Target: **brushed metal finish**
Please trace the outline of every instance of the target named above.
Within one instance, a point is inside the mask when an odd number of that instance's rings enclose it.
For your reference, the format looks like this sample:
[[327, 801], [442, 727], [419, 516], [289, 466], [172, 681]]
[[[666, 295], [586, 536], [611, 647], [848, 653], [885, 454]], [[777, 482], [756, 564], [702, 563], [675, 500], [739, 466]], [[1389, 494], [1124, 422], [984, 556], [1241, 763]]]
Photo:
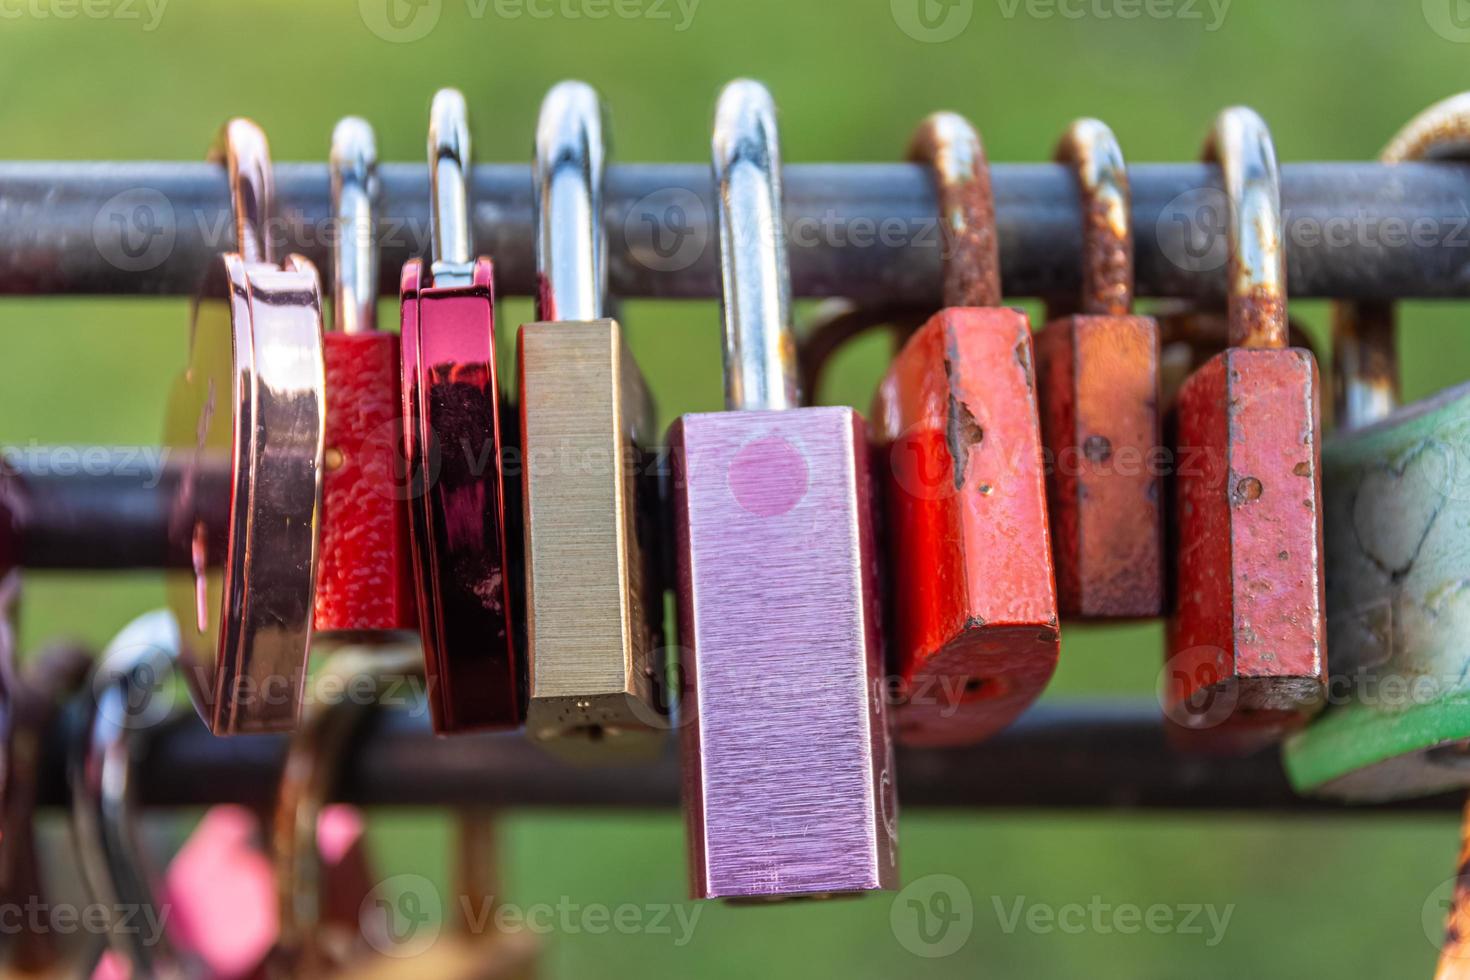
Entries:
[[615, 321], [531, 323], [521, 329], [519, 343], [529, 671], [528, 732], [539, 739], [592, 738], [600, 754], [632, 747], [654, 750], [668, 725], [658, 702], [656, 652], [661, 634], [662, 591], [653, 537], [655, 487], [651, 486], [648, 448], [653, 441], [654, 409], [645, 384]]
[[683, 728], [684, 791], [692, 857], [693, 890], [696, 897], [779, 898], [887, 888], [896, 882], [896, 805], [892, 751], [883, 696], [877, 563], [864, 426], [856, 412], [846, 408], [812, 408], [778, 412], [741, 412], [686, 415], [673, 429], [684, 679]]

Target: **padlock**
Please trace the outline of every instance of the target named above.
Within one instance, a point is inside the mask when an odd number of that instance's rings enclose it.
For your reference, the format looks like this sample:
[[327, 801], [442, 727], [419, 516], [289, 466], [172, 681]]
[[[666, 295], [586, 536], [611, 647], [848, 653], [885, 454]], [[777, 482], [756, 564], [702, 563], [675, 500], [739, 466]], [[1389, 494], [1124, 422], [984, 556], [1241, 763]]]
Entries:
[[1166, 717], [1187, 746], [1228, 753], [1255, 750], [1301, 725], [1323, 703], [1326, 674], [1321, 567], [1322, 520], [1317, 366], [1311, 352], [1287, 347], [1286, 275], [1277, 165], [1269, 130], [1256, 112], [1236, 106], [1219, 114], [1205, 147], [1205, 159], [1220, 165], [1228, 208], [1229, 348], [1213, 357], [1183, 383], [1173, 409], [1175, 434], [1176, 600], [1168, 628], [1168, 657], [1161, 685]]
[[[509, 928], [501, 916], [498, 898], [496, 828], [492, 812], [473, 808], [456, 813], [455, 898], [452, 917], [447, 914], [443, 928], [434, 932], [428, 944], [410, 932], [404, 944], [394, 944], [394, 934], [402, 932], [392, 924], [393, 908], [378, 894], [371, 909], [364, 905], [363, 926], [371, 931], [369, 941], [382, 955], [353, 963], [349, 976], [379, 980], [401, 977], [434, 977], [446, 980], [533, 980], [542, 946], [534, 932], [524, 928]], [[450, 912], [450, 903], [445, 903], [446, 914]]]
[[360, 809], [344, 804], [329, 804], [344, 762], [361, 724], [392, 681], [422, 676], [423, 660], [416, 647], [377, 645], [336, 650], [313, 678], [318, 685], [333, 685], [352, 694], [335, 701], [314, 703], [288, 746], [272, 823], [271, 839], [280, 930], [271, 958], [272, 973], [283, 976], [314, 976], [349, 969], [370, 950], [361, 933], [362, 905], [369, 900], [375, 885], [365, 847], [365, 819]]
[[0, 576], [0, 907], [16, 911], [0, 939], [0, 974], [9, 977], [61, 977], [70, 975], [66, 954], [52, 929], [34, 927], [35, 920], [23, 912], [37, 903], [46, 908], [46, 897], [36, 848], [35, 823], [37, 800], [43, 765], [43, 738], [58, 714], [59, 702], [80, 687], [92, 663], [86, 651], [65, 645], [44, 650], [23, 672], [17, 658], [13, 614], [19, 589], [19, 573], [13, 570]]
[[896, 736], [904, 744], [935, 746], [974, 743], [1010, 724], [1039, 694], [1053, 674], [1060, 648], [1030, 326], [1024, 311], [1001, 307], [1000, 264], [988, 167], [978, 132], [961, 116], [939, 112], [923, 122], [911, 144], [910, 157], [933, 171], [945, 238], [943, 309], [908, 339], [879, 386], [873, 413], [876, 442], [885, 475], [898, 693]]
[[616, 320], [604, 318], [606, 246], [602, 217], [603, 119], [596, 91], [581, 82], [563, 82], [552, 89], [541, 106], [535, 145], [535, 190], [540, 321], [521, 327], [518, 348], [525, 561], [528, 700], [526, 722], [531, 737], [552, 742], [575, 755], [658, 751], [668, 727], [661, 708], [658, 650], [661, 645], [663, 593], [655, 534], [658, 486], [653, 480], [654, 405]]
[[[1328, 710], [1284, 745], [1283, 762], [1297, 791], [1362, 802], [1419, 796], [1470, 786], [1470, 654], [1464, 641], [1470, 626], [1470, 605], [1463, 593], [1470, 571], [1466, 532], [1470, 530], [1470, 385], [1460, 385], [1400, 409], [1393, 307], [1381, 302], [1338, 303], [1334, 309], [1334, 398], [1337, 429], [1324, 448], [1327, 623], [1332, 662]], [[1470, 92], [1428, 107], [1394, 137], [1380, 158], [1386, 164], [1429, 158], [1470, 161]]]
[[763, 85], [743, 79], [726, 86], [716, 110], [713, 145], [722, 268], [726, 412], [684, 415], [671, 429], [684, 689], [680, 704], [684, 792], [692, 861], [692, 889], [696, 898], [776, 899], [887, 888], [896, 880], [897, 839], [893, 765], [882, 679], [879, 581], [868, 455], [861, 417], [850, 408], [800, 408], [781, 202], [780, 161], [774, 104]]
[[139, 616], [118, 634], [104, 652], [69, 753], [68, 776], [72, 796], [71, 825], [83, 879], [93, 902], [105, 911], [109, 953], [93, 973], [93, 977], [244, 977], [259, 966], [275, 934], [275, 910], [268, 858], [252, 843], [257, 826], [250, 812], [237, 807], [213, 807], [177, 857], [166, 879], [156, 877], [136, 828], [135, 734], [169, 718], [170, 672], [185, 662], [177, 617], [163, 610]]
[[378, 190], [376, 141], [371, 126], [360, 118], [341, 119], [333, 131], [330, 161], [332, 204], [336, 226], [333, 241], [333, 328], [323, 336], [326, 399], [322, 518], [315, 604], [317, 640], [340, 641], [415, 629], [416, 619], [407, 537], [407, 515], [397, 468], [402, 444], [399, 335], [377, 330], [378, 249], [375, 238], [374, 209]]
[[470, 142], [466, 104], [460, 92], [446, 88], [434, 96], [429, 133], [432, 251], [427, 270], [418, 259], [404, 264], [401, 282], [402, 383], [405, 457], [413, 471], [409, 495], [410, 541], [432, 719], [437, 733], [517, 727], [522, 718], [520, 673], [513, 632], [502, 472], [499, 395], [495, 361], [493, 271], [489, 258], [474, 258], [469, 206]]
[[238, 118], [226, 124], [212, 158], [227, 166], [238, 249], [213, 260], [193, 311], [189, 363], [170, 393], [165, 442], [184, 467], [170, 514], [170, 531], [181, 553], [192, 555], [192, 567], [169, 573], [166, 587], [181, 635], [184, 675], [208, 724], [216, 734], [289, 730], [295, 723], [301, 702], [312, 625], [323, 453], [324, 393], [320, 284], [314, 265], [297, 254], [276, 265], [266, 231], [272, 216], [273, 185], [266, 137], [254, 123]]
[[1128, 178], [1120, 148], [1109, 127], [1096, 119], [1073, 122], [1057, 148], [1056, 159], [1072, 167], [1078, 180], [1083, 218], [1083, 290], [1077, 314], [1053, 320], [1036, 336], [1037, 380], [1048, 469], [1047, 485], [1058, 603], [1063, 616], [1094, 618], [1157, 617], [1163, 609], [1163, 516], [1157, 325], [1152, 318], [1132, 315], [1133, 249]]

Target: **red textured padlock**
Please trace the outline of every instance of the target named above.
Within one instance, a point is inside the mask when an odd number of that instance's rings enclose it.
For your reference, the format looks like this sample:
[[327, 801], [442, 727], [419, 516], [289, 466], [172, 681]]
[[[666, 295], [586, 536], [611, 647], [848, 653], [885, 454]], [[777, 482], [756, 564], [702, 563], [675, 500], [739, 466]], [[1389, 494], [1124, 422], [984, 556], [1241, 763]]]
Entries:
[[494, 333], [493, 269], [489, 258], [474, 258], [469, 208], [469, 131], [466, 105], [460, 92], [445, 88], [433, 99], [429, 138], [432, 252], [427, 270], [419, 259], [405, 263], [401, 278], [402, 383], [405, 457], [414, 472], [408, 488], [411, 547], [432, 722], [437, 733], [517, 727], [523, 718], [522, 681], [512, 627]]
[[1078, 314], [1054, 319], [1035, 338], [1042, 430], [1048, 454], [1048, 492], [1058, 601], [1062, 615], [1095, 618], [1156, 617], [1163, 609], [1163, 534], [1159, 420], [1158, 327], [1152, 318], [1131, 315], [1133, 284], [1133, 248], [1128, 181], [1122, 154], [1110, 129], [1096, 119], [1075, 121], [1059, 144], [1056, 157], [1073, 168], [1079, 183], [1083, 221], [1083, 288]]
[[374, 204], [378, 191], [375, 138], [366, 121], [350, 117], [339, 122], [333, 134], [330, 162], [333, 211], [337, 225], [333, 251], [333, 329], [323, 333], [326, 397], [322, 524], [314, 614], [316, 632], [346, 639], [369, 633], [411, 630], [416, 626], [401, 468], [400, 337], [376, 329], [379, 252], [374, 235]]
[[1166, 714], [1188, 746], [1224, 752], [1247, 752], [1274, 741], [1301, 724], [1322, 705], [1325, 689], [1318, 368], [1310, 351], [1288, 347], [1286, 274], [1277, 164], [1268, 128], [1255, 112], [1238, 106], [1220, 114], [1205, 149], [1205, 159], [1219, 162], [1228, 203], [1230, 347], [1207, 362], [1182, 385], [1175, 405], [1176, 457], [1176, 601], [1168, 632], [1168, 656], [1163, 687]]
[[873, 423], [886, 477], [899, 695], [898, 738], [910, 745], [955, 745], [976, 742], [1005, 727], [1037, 697], [1053, 673], [1059, 650], [1058, 612], [1052, 565], [1030, 327], [1023, 311], [1001, 307], [1000, 269], [989, 174], [979, 136], [963, 117], [943, 112], [927, 119], [915, 136], [910, 156], [929, 165], [935, 173], [945, 234], [944, 309], [909, 338], [877, 391]]

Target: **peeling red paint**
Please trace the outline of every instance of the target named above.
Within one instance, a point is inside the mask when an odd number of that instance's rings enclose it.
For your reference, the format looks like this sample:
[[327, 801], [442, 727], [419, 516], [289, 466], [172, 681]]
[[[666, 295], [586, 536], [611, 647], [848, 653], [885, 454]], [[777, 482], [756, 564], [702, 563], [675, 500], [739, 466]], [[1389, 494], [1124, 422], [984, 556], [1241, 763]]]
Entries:
[[899, 740], [918, 746], [975, 743], [1007, 725], [1036, 698], [1054, 671], [1059, 643], [1056, 594], [1051, 563], [1037, 404], [1031, 370], [1029, 325], [1022, 312], [1001, 308], [950, 308], [933, 317], [906, 343], [879, 389], [874, 414], [880, 464], [886, 477], [896, 668], [908, 700], [899, 708]]

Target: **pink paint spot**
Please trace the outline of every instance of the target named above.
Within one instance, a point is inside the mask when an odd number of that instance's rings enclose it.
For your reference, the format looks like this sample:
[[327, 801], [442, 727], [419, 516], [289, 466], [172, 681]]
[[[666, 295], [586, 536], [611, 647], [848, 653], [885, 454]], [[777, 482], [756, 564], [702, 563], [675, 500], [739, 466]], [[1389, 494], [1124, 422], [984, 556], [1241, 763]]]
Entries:
[[805, 458], [790, 442], [778, 436], [771, 436], [748, 443], [738, 451], [729, 468], [728, 481], [731, 491], [742, 508], [757, 516], [766, 518], [779, 516], [788, 512], [802, 500], [808, 490], [809, 476]]

